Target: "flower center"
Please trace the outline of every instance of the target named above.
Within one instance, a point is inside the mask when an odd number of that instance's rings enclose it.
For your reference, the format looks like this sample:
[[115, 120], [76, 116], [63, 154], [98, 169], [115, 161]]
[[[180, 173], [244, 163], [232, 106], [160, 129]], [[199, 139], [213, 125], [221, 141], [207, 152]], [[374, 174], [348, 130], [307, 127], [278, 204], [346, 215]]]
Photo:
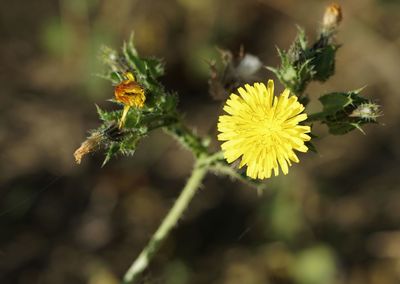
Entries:
[[254, 116], [253, 133], [258, 139], [257, 143], [260, 145], [268, 146], [272, 144], [277, 142], [279, 136], [282, 129], [282, 122], [274, 117], [270, 117], [267, 113], [262, 115]]

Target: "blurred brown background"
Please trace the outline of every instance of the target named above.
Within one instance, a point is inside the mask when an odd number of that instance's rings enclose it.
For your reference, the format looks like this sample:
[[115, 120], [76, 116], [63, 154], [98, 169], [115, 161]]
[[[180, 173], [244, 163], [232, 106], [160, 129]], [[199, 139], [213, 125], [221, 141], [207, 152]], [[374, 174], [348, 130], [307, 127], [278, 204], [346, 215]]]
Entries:
[[[191, 170], [192, 156], [160, 131], [145, 139], [140, 145], [134, 157], [115, 159], [101, 169], [102, 153], [87, 157], [79, 167], [74, 162], [72, 154], [86, 135], [86, 131], [99, 125], [94, 104], [111, 109], [112, 85], [94, 75], [103, 70], [98, 60], [98, 50], [104, 44], [118, 49], [133, 29], [140, 53], [165, 58], [167, 73], [163, 80], [168, 89], [180, 92], [180, 110], [186, 113], [187, 122], [205, 135], [214, 125], [221, 108], [207, 94], [208, 69], [204, 60], [217, 57], [216, 46], [237, 51], [242, 43], [248, 52], [258, 55], [268, 65], [276, 66], [278, 62], [275, 46], [288, 48], [296, 33], [296, 24], [305, 27], [309, 36], [313, 37], [328, 1], [218, 0], [133, 1], [129, 0], [38, 0], [34, 1], [3, 1], [0, 13], [0, 115], [0, 183], [0, 283], [68, 283], [113, 284], [118, 282], [124, 272], [157, 227], [178, 194]], [[337, 41], [344, 44], [338, 53], [336, 75], [325, 84], [312, 83], [307, 91], [313, 97], [335, 90], [351, 90], [367, 85], [363, 94], [383, 105], [382, 125], [365, 126], [367, 137], [356, 131], [341, 137], [330, 137], [323, 126], [316, 129], [320, 137], [315, 143], [320, 153], [301, 155], [301, 164], [293, 166], [289, 175], [268, 180], [268, 189], [261, 197], [252, 189], [224, 178], [209, 176], [184, 217], [139, 283], [222, 283], [226, 284], [291, 283], [307, 284], [332, 283], [373, 284], [400, 283], [400, 131], [400, 79], [400, 0], [354, 0], [340, 2], [344, 15]], [[318, 102], [313, 102], [309, 109], [318, 110]], [[265, 78], [274, 76], [265, 70]]]

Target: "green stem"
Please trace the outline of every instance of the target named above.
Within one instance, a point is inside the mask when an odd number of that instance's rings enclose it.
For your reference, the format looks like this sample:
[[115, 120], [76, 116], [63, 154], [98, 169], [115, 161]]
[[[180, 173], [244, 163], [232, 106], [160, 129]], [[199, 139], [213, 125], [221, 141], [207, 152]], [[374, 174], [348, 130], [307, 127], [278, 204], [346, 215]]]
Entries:
[[209, 168], [209, 157], [200, 157], [197, 161], [191, 175], [177, 200], [157, 230], [151, 238], [147, 245], [130, 267], [124, 276], [123, 283], [133, 283], [137, 278], [148, 266], [151, 260], [160, 247], [162, 243], [168, 236], [171, 230], [177, 223], [188, 206], [198, 189]]

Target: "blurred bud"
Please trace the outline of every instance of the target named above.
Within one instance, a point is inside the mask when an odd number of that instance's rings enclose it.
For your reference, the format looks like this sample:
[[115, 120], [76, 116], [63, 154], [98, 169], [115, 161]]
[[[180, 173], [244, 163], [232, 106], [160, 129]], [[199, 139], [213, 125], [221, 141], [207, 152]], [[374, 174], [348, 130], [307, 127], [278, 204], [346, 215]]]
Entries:
[[118, 53], [114, 50], [106, 46], [103, 46], [100, 50], [100, 52], [99, 57], [101, 61], [109, 67], [112, 72], [123, 73], [126, 69], [127, 71], [128, 67], [124, 59], [118, 55]]
[[77, 164], [80, 164], [83, 157], [84, 156], [94, 151], [98, 148], [104, 137], [102, 132], [98, 131], [96, 131], [91, 134], [81, 145], [74, 153], [75, 160]]
[[239, 63], [239, 64], [236, 69], [237, 76], [240, 78], [247, 79], [251, 79], [254, 74], [258, 71], [259, 71], [263, 64], [262, 63], [259, 58], [251, 54], [246, 54], [243, 58]]
[[218, 49], [221, 57], [220, 61], [222, 66], [218, 66], [216, 61], [209, 62], [210, 72], [209, 87], [209, 91], [212, 97], [217, 100], [223, 100], [236, 88], [242, 84], [251, 82], [257, 80], [257, 72], [262, 69], [263, 64], [257, 56], [245, 52], [242, 46], [237, 56], [235, 56], [228, 50]]
[[106, 46], [102, 46], [100, 50], [100, 59], [107, 62], [108, 63], [116, 63], [118, 59], [118, 53], [114, 50]]
[[335, 3], [330, 5], [326, 8], [323, 18], [322, 29], [325, 31], [329, 31], [336, 30], [338, 26], [342, 19], [342, 13], [341, 6]]

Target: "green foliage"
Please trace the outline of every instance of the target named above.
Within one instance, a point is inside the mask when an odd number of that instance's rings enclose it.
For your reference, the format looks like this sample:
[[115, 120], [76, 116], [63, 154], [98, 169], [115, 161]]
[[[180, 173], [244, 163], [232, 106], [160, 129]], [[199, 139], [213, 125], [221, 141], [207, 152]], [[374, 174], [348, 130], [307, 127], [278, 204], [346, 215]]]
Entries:
[[166, 92], [163, 86], [159, 83], [158, 78], [164, 74], [164, 65], [161, 60], [154, 58], [146, 58], [140, 57], [134, 45], [132, 36], [129, 42], [124, 44], [121, 53], [107, 47], [103, 47], [101, 51], [100, 58], [107, 68], [105, 72], [101, 77], [110, 81], [115, 85], [121, 84], [126, 78], [127, 71], [132, 73], [139, 84], [144, 89], [146, 100], [143, 108], [129, 107], [123, 129], [118, 127], [118, 123], [122, 116], [123, 111], [121, 107], [123, 104], [111, 98], [109, 101], [118, 105], [121, 109], [107, 111], [96, 105], [98, 115], [102, 123], [98, 129], [92, 131], [101, 135], [100, 146], [105, 149], [106, 154], [103, 166], [113, 157], [119, 154], [129, 156], [134, 154], [137, 146], [141, 139], [147, 136], [148, 133], [159, 128], [163, 128], [170, 133], [177, 137], [181, 143], [189, 148], [197, 157], [206, 152], [208, 144], [182, 125], [180, 117], [176, 109], [178, 102], [177, 94]]
[[[334, 74], [335, 68], [335, 60], [336, 52], [340, 46], [334, 43], [334, 36], [336, 32], [337, 25], [327, 30], [322, 28], [317, 40], [311, 45], [309, 45], [304, 30], [299, 27], [298, 34], [288, 51], [283, 51], [278, 48], [278, 53], [281, 60], [281, 64], [279, 68], [268, 67], [291, 92], [299, 97], [299, 101], [306, 106], [310, 100], [308, 96], [303, 94], [309, 82], [314, 81], [319, 81], [323, 82], [327, 80]], [[381, 115], [380, 106], [358, 95], [362, 89], [346, 93], [336, 92], [324, 95], [319, 99], [323, 106], [323, 111], [318, 113], [308, 115], [308, 122], [319, 122], [327, 125], [331, 134], [338, 135], [346, 134], [354, 129], [358, 129], [363, 132], [361, 125], [368, 123], [375, 123], [377, 118]], [[314, 152], [315, 148], [311, 143], [307, 143], [307, 147]]]
[[[110, 99], [111, 102], [118, 104], [119, 110], [104, 110], [97, 106], [97, 112], [103, 124], [93, 132], [101, 134], [100, 145], [106, 152], [105, 165], [114, 155], [133, 155], [141, 139], [154, 129], [162, 128], [175, 137], [197, 157], [209, 154], [208, 147], [209, 141], [198, 136], [184, 125], [177, 110], [178, 98], [176, 94], [167, 92], [158, 80], [165, 72], [163, 61], [156, 58], [141, 57], [135, 46], [132, 34], [129, 41], [123, 44], [121, 53], [107, 47], [102, 48], [100, 58], [107, 68], [102, 76], [116, 85], [126, 82], [128, 72], [134, 75], [135, 80], [144, 91], [146, 100], [143, 107], [129, 107], [123, 127], [118, 126], [123, 113], [120, 101]], [[303, 105], [307, 105], [310, 100], [308, 96], [303, 94], [309, 82], [314, 81], [325, 81], [333, 75], [335, 70], [335, 56], [339, 46], [333, 42], [337, 26], [332, 27], [328, 30], [322, 29], [316, 41], [310, 45], [303, 29], [298, 28], [298, 34], [293, 43], [287, 51], [278, 50], [281, 63], [279, 68], [267, 67], [275, 73], [279, 80], [297, 96]], [[309, 115], [306, 123], [319, 122], [327, 125], [331, 134], [338, 135], [344, 134], [356, 128], [362, 131], [361, 125], [368, 123], [374, 123], [380, 115], [379, 106], [364, 98], [359, 95], [360, 90], [345, 93], [339, 92], [330, 93], [319, 98], [323, 108], [321, 112]], [[211, 70], [210, 89], [214, 97], [225, 97], [228, 90], [250, 79], [262, 64], [258, 57], [246, 53], [242, 49], [237, 58], [229, 51], [221, 50], [223, 71], [219, 72], [215, 63], [210, 63]], [[312, 151], [317, 151], [311, 142], [307, 142], [307, 147]]]
[[333, 75], [335, 70], [335, 56], [337, 49], [340, 47], [336, 45], [324, 45], [319, 48], [313, 48], [312, 51], [313, 52], [312, 57], [310, 64], [313, 69], [313, 80], [322, 81], [326, 81], [329, 77]]
[[308, 121], [313, 121], [318, 120], [322, 123], [327, 125], [331, 134], [338, 135], [342, 135], [354, 129], [358, 129], [364, 133], [361, 127], [361, 125], [368, 123], [376, 123], [376, 119], [380, 116], [379, 106], [375, 104], [367, 99], [360, 96], [360, 90], [352, 91], [345, 93], [336, 92], [327, 94], [320, 97], [319, 99], [323, 106], [322, 112], [310, 115]]
[[335, 66], [335, 58], [336, 52], [339, 46], [333, 43], [331, 37], [324, 34], [321, 34], [316, 42], [309, 46], [307, 38], [303, 29], [299, 28], [298, 35], [288, 51], [283, 51], [278, 48], [278, 53], [281, 60], [281, 64], [279, 68], [266, 67], [270, 70], [275, 73], [279, 80], [296, 95], [301, 95], [304, 91], [310, 81], [314, 80], [319, 81], [325, 81], [334, 74]]

